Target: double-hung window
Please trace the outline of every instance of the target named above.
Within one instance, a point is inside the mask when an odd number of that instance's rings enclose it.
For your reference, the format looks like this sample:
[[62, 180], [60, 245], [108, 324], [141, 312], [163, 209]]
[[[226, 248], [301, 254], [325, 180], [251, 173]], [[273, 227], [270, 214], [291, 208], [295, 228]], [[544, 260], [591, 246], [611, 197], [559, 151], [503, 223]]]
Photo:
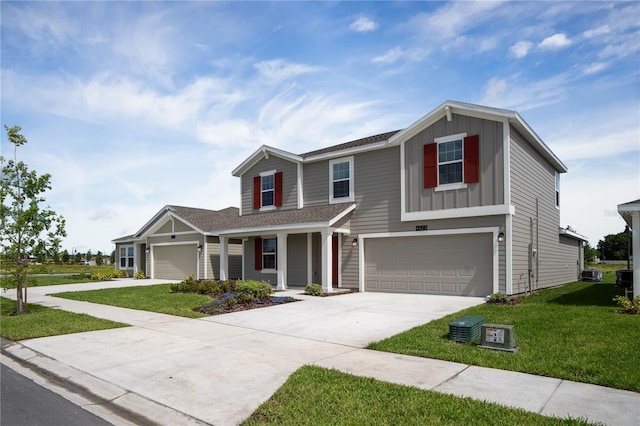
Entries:
[[119, 254], [120, 262], [119, 260], [120, 269], [130, 269], [134, 267], [134, 246], [124, 246], [120, 247]]
[[350, 202], [354, 201], [354, 175], [353, 171], [354, 167], [353, 157], [350, 157], [333, 160], [331, 160], [329, 164], [329, 173], [330, 177], [329, 188], [329, 199], [330, 203]]
[[253, 209], [270, 210], [283, 205], [283, 191], [282, 187], [283, 177], [283, 173], [274, 170], [272, 171], [264, 172], [254, 177], [253, 186]]
[[255, 263], [255, 269], [267, 272], [275, 271], [277, 267], [277, 239], [273, 237], [268, 238], [256, 237], [254, 241], [255, 255], [254, 259]]
[[274, 180], [274, 174], [268, 174], [270, 175], [261, 176], [261, 207], [266, 207], [274, 205], [274, 195], [275, 191]]
[[466, 136], [466, 132], [437, 138], [431, 143], [424, 145], [424, 188], [433, 188], [437, 191], [466, 188], [468, 183], [478, 183], [480, 176], [480, 168], [479, 135]]

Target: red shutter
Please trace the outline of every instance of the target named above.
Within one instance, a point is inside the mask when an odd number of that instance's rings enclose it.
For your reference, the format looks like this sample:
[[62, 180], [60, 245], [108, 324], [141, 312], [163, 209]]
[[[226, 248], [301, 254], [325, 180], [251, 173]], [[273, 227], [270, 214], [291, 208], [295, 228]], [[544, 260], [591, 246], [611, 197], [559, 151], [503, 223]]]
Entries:
[[473, 135], [464, 138], [464, 183], [475, 183], [479, 182], [480, 167], [479, 164], [479, 135]]
[[283, 206], [283, 187], [282, 189], [283, 173], [281, 172], [276, 172], [274, 176], [274, 206]]
[[262, 238], [258, 237], [257, 236], [254, 240], [254, 250], [255, 258], [254, 260], [255, 264], [255, 270], [262, 270]]
[[255, 176], [253, 182], [253, 208], [258, 210], [261, 206], [261, 177], [259, 176]]
[[423, 161], [424, 171], [424, 188], [435, 188], [437, 185], [438, 177], [437, 169], [438, 171], [437, 162], [437, 145], [438, 144], [434, 143], [424, 145], [424, 157]]

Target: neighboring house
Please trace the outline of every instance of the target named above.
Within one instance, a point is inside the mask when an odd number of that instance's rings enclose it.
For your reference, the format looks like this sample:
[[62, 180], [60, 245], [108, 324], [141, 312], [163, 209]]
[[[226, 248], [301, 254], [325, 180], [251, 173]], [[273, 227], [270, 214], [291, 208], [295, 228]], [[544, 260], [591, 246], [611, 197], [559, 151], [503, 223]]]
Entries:
[[[576, 281], [582, 269], [584, 236], [559, 228], [560, 191], [559, 176], [568, 170], [518, 114], [512, 111], [447, 101], [407, 128], [297, 155], [265, 145], [259, 148], [232, 172], [241, 179], [241, 205], [237, 216], [208, 227], [196, 226], [187, 219], [183, 223], [219, 245], [220, 273], [196, 268], [201, 277], [229, 278], [238, 273], [231, 270], [231, 243], [242, 242], [242, 278], [268, 280], [280, 289], [320, 282], [326, 292], [335, 287], [374, 291], [483, 296], [497, 291], [510, 294]], [[156, 229], [148, 223], [135, 237], [116, 240], [121, 265], [150, 263], [136, 255]]]
[[[180, 280], [191, 274], [198, 279], [219, 279], [220, 263], [220, 242], [218, 236], [209, 230], [224, 228], [238, 217], [238, 209], [233, 207], [217, 211], [169, 205], [163, 208], [135, 234], [113, 240], [116, 245], [115, 256], [115, 267], [126, 271], [130, 277], [141, 269], [148, 277]], [[227, 258], [227, 278], [240, 278], [242, 274], [242, 242], [238, 240], [225, 240], [228, 245], [226, 252]]]

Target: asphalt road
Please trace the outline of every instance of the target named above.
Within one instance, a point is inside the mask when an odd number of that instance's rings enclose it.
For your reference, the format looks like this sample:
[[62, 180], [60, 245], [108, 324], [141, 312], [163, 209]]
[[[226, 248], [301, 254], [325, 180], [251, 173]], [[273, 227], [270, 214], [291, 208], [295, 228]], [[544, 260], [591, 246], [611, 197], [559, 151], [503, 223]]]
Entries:
[[0, 364], [0, 418], [3, 426], [63, 426], [107, 426], [111, 424], [74, 404], [57, 394], [39, 385], [3, 364]]

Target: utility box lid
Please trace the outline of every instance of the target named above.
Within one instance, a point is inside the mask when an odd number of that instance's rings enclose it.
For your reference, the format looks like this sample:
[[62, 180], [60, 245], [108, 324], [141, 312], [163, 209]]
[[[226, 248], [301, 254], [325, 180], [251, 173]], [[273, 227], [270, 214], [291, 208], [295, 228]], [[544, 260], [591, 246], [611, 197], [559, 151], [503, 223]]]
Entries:
[[510, 352], [516, 352], [517, 348], [515, 340], [515, 330], [513, 325], [491, 324], [488, 323], [481, 326], [481, 341], [480, 348], [499, 350]]
[[485, 319], [479, 316], [464, 316], [449, 323], [449, 339], [454, 341], [467, 343], [480, 338], [480, 332], [481, 326]]

